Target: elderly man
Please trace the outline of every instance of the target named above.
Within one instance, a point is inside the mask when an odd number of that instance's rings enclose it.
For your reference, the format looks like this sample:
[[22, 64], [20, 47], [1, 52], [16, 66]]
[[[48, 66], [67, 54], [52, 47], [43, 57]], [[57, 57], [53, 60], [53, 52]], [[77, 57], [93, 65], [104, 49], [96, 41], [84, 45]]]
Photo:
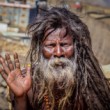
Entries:
[[28, 65], [25, 74], [21, 71], [19, 62], [17, 54], [14, 54], [14, 65], [13, 65], [9, 55], [7, 54], [5, 60], [1, 55], [0, 61], [2, 66], [0, 69], [1, 74], [7, 83], [14, 97], [11, 98], [13, 107], [14, 110], [110, 110], [110, 89], [108, 81], [105, 78], [97, 60], [94, 55], [93, 51], [92, 51], [90, 34], [86, 25], [80, 20], [78, 16], [64, 8], [52, 8], [46, 12], [42, 15], [38, 16], [35, 21], [28, 29], [29, 34], [32, 36], [31, 45], [28, 57], [29, 57], [31, 62], [32, 66]]

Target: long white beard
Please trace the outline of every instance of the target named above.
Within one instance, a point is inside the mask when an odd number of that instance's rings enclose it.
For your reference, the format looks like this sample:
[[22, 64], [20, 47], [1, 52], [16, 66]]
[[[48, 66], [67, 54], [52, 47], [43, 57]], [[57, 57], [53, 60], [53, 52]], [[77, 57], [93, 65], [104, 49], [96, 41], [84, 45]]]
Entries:
[[56, 83], [59, 89], [65, 89], [70, 86], [72, 86], [75, 82], [75, 76], [74, 78], [75, 70], [75, 64], [68, 59], [66, 58], [55, 58], [51, 59], [49, 61], [45, 60], [44, 62], [44, 59], [42, 63], [41, 61], [40, 71], [41, 69], [44, 76], [44, 80], [45, 78], [46, 82], [48, 82], [51, 84], [49, 85]]
[[[37, 78], [38, 80], [42, 82], [42, 81], [45, 82], [46, 80], [47, 84], [48, 84], [52, 86], [53, 86], [54, 83], [56, 83], [59, 89], [65, 89], [69, 87], [74, 85], [75, 81], [75, 73], [76, 67], [74, 59], [73, 60], [71, 59], [72, 60], [65, 58], [53, 58], [48, 60], [46, 59], [42, 56], [41, 55], [40, 63], [35, 67], [34, 71], [33, 80], [34, 78], [36, 82]], [[40, 73], [38, 76], [37, 72], [39, 68]]]
[[37, 97], [39, 101], [43, 98], [44, 95], [48, 94], [50, 96], [48, 97], [53, 97], [52, 100], [52, 104], [54, 107], [54, 96], [52, 92], [54, 88], [54, 85], [57, 84], [57, 88], [58, 90], [62, 90], [64, 91], [64, 95], [63, 96], [60, 100], [59, 106], [61, 105], [65, 105], [66, 102], [68, 102], [68, 99], [71, 95], [75, 86], [75, 73], [76, 67], [75, 63], [76, 64], [74, 60], [70, 60], [66, 58], [55, 58], [48, 60], [47, 60], [43, 57], [41, 57], [40, 61], [36, 66], [34, 69], [33, 80], [34, 85], [37, 91], [38, 95]]

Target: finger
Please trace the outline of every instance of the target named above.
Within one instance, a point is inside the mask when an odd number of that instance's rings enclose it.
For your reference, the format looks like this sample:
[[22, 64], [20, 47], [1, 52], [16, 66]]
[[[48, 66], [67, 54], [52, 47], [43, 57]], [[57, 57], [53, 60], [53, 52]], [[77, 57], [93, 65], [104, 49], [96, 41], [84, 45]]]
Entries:
[[7, 76], [2, 68], [0, 68], [0, 73], [4, 80], [7, 81]]
[[8, 75], [10, 72], [9, 68], [7, 66], [3, 57], [0, 57], [0, 62], [3, 68]]
[[25, 79], [24, 84], [28, 86], [29, 88], [31, 85], [31, 78], [30, 74], [31, 70], [31, 66], [32, 65], [28, 64], [26, 69], [27, 73], [26, 71], [26, 78], [25, 76], [26, 80]]
[[5, 57], [6, 60], [9, 68], [11, 71], [14, 70], [14, 67], [9, 54], [6, 54]]
[[22, 74], [26, 74], [27, 71], [26, 68], [22, 68], [21, 70]]
[[20, 63], [18, 58], [18, 54], [16, 52], [14, 55], [14, 59], [15, 67], [19, 69], [20, 69]]
[[31, 65], [29, 63], [27, 66], [27, 75], [31, 76], [30, 75], [31, 69]]

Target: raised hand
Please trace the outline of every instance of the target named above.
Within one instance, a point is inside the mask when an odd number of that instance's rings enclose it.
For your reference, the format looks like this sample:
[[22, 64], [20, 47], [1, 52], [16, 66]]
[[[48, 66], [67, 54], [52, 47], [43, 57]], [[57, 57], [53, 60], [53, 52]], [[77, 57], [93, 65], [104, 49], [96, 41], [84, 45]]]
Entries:
[[20, 65], [17, 53], [15, 53], [14, 56], [14, 65], [12, 62], [9, 55], [10, 54], [6, 54], [4, 59], [1, 55], [0, 58], [0, 62], [1, 66], [0, 68], [0, 72], [3, 78], [4, 78], [10, 89], [12, 91], [16, 97], [21, 97], [26, 94], [31, 87], [31, 82], [30, 69], [30, 65], [27, 66], [27, 70], [26, 74], [23, 75], [20, 68]]

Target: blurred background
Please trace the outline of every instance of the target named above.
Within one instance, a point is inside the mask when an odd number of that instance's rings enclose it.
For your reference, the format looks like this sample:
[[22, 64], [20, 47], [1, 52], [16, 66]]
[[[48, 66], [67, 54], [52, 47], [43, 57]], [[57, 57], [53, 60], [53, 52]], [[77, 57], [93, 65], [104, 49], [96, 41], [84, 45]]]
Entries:
[[[88, 27], [91, 34], [93, 51], [95, 55], [99, 61], [102, 68], [107, 79], [110, 79], [110, 30], [110, 0], [0, 0], [0, 54], [4, 56], [6, 52], [7, 53], [8, 53], [12, 56], [13, 53], [16, 52], [19, 54], [20, 61], [23, 67], [26, 55], [30, 45], [30, 39], [27, 35], [26, 33], [26, 29], [29, 24], [33, 22], [38, 13], [42, 13], [42, 15], [47, 8], [47, 7], [51, 7], [56, 6], [63, 7], [67, 8], [78, 15]], [[9, 106], [8, 99], [9, 101], [7, 90], [6, 91], [7, 86], [6, 84], [0, 76], [0, 110], [9, 110]]]

